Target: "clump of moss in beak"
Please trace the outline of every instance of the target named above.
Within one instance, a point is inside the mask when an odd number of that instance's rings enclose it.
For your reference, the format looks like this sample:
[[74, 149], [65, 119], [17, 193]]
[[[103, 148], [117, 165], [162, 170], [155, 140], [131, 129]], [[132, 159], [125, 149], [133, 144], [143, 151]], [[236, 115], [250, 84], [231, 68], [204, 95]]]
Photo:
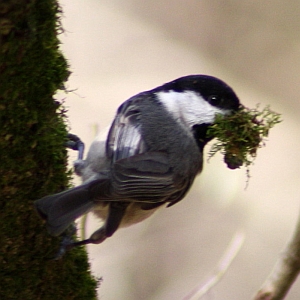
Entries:
[[281, 115], [271, 110], [269, 106], [259, 111], [259, 105], [257, 105], [255, 109], [251, 109], [241, 106], [238, 111], [230, 115], [217, 115], [214, 124], [210, 126], [207, 133], [209, 137], [213, 137], [217, 140], [212, 146], [209, 152], [209, 157], [211, 157], [220, 151], [224, 156], [224, 160], [228, 167], [228, 168], [233, 169], [239, 168], [244, 165], [247, 169], [253, 162], [257, 154], [257, 150], [265, 145], [265, 141], [270, 129], [277, 124], [281, 122], [280, 116]]

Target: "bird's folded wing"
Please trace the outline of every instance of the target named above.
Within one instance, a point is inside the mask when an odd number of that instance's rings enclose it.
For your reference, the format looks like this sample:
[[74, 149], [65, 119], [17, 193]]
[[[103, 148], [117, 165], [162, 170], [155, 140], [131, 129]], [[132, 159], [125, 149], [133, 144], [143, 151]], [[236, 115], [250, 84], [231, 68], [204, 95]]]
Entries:
[[150, 207], [157, 206], [166, 202], [178, 202], [188, 188], [184, 178], [179, 180], [174, 177], [173, 170], [168, 159], [167, 153], [158, 151], [149, 151], [149, 150], [142, 136], [141, 120], [142, 115], [139, 110], [139, 106], [134, 103], [139, 99], [132, 98], [121, 106], [110, 129], [107, 140], [106, 151], [108, 157], [111, 161], [111, 171], [109, 185], [104, 189], [105, 182], [101, 181], [91, 183], [90, 191], [96, 200], [115, 201], [141, 202]]
[[162, 204], [168, 202], [178, 201], [186, 187], [181, 183], [174, 181], [172, 169], [169, 165], [168, 159], [166, 154], [158, 152], [148, 152], [120, 160], [114, 164], [111, 175], [110, 184], [108, 188], [103, 189], [103, 182], [99, 181], [98, 185], [96, 180], [92, 183], [91, 191], [96, 199], [110, 201], [118, 201], [141, 202], [145, 203], [145, 208], [147, 208], [147, 204], [155, 204], [156, 207], [160, 203]]

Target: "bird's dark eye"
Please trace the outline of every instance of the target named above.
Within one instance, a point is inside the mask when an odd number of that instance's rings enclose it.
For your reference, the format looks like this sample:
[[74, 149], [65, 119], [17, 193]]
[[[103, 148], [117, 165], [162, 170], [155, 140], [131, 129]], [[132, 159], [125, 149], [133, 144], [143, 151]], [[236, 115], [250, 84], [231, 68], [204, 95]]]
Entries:
[[213, 105], [216, 106], [217, 106], [223, 103], [224, 101], [222, 100], [224, 99], [216, 95], [212, 95], [208, 97], [208, 102]]

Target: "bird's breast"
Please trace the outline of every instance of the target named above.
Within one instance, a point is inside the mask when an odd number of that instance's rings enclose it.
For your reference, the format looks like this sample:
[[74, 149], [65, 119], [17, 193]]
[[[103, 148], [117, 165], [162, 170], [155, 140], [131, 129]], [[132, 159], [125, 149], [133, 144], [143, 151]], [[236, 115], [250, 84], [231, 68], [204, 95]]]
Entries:
[[133, 202], [135, 203], [132, 203], [128, 206], [125, 214], [122, 220], [120, 227], [127, 227], [134, 224], [138, 223], [148, 218], [149, 217], [156, 211], [161, 207], [164, 207], [164, 205], [162, 205], [153, 209], [147, 210], [145, 210], [141, 209], [141, 205], [144, 203]]
[[[143, 203], [139, 202], [132, 202], [134, 203], [130, 203], [126, 210], [126, 211], [121, 222], [120, 227], [127, 227], [140, 222], [146, 219], [152, 215], [158, 208], [163, 207], [165, 206], [163, 205], [162, 205], [153, 209], [148, 210], [144, 210], [140, 208]], [[98, 204], [96, 205], [93, 210], [94, 215], [99, 218], [105, 222], [108, 216], [109, 207], [108, 203], [102, 202], [104, 203]]]

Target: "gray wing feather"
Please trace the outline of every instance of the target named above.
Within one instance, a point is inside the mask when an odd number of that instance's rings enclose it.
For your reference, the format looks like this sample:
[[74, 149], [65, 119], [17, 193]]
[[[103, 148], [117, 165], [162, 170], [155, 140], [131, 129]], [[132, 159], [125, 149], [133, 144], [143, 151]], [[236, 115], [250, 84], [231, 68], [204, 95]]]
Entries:
[[137, 122], [140, 116], [140, 112], [134, 109], [134, 107], [128, 107], [125, 111], [121, 111], [116, 117], [111, 127], [110, 131], [108, 135], [107, 144], [107, 154], [112, 159], [112, 163], [124, 158], [125, 158], [141, 153], [145, 152], [145, 144], [142, 138], [141, 133], [141, 126], [139, 122]]
[[114, 164], [113, 175], [114, 181], [113, 179], [114, 190], [118, 191], [118, 196], [126, 198], [130, 197], [142, 201], [148, 201], [153, 202], [162, 201], [173, 192], [175, 187], [173, 181], [172, 170], [168, 163], [167, 155], [159, 152], [148, 152], [120, 160]]

